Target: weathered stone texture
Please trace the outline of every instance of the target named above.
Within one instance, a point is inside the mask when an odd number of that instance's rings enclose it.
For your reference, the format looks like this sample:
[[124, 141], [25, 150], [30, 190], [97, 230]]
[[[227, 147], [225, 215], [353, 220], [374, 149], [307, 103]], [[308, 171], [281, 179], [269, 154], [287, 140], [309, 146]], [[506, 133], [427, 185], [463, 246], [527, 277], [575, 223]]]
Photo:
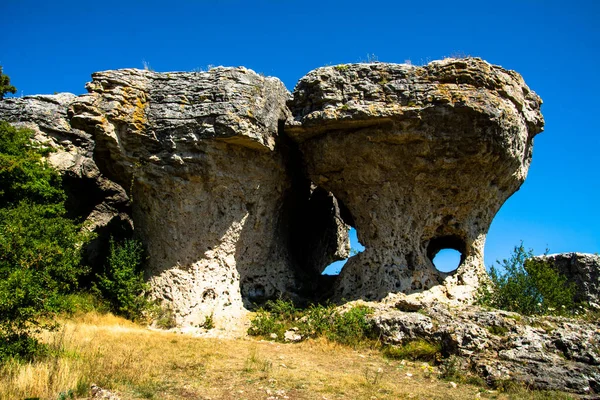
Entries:
[[[495, 214], [507, 198], [519, 188], [526, 176], [531, 158], [533, 137], [542, 130], [541, 101], [525, 84], [518, 74], [487, 63], [479, 59], [451, 59], [433, 62], [423, 67], [382, 63], [341, 65], [315, 69], [297, 83], [290, 106], [294, 117], [288, 120], [286, 131], [300, 146], [311, 179], [316, 185], [332, 193], [349, 212], [346, 222], [354, 226], [366, 251], [348, 260], [336, 285], [337, 298], [356, 299], [381, 299], [391, 292], [415, 293], [433, 288], [442, 297], [460, 301], [467, 301], [484, 272], [483, 253], [486, 233]], [[463, 253], [458, 271], [448, 274], [437, 271], [431, 260], [442, 248], [453, 248]]]
[[577, 289], [575, 299], [586, 304], [595, 309], [600, 309], [600, 255], [581, 253], [561, 253], [535, 257], [534, 259], [549, 263], [554, 269], [567, 278], [569, 282], [573, 282]]
[[[475, 58], [437, 61], [421, 67], [382, 63], [341, 65], [316, 69], [300, 80], [292, 96], [278, 79], [261, 76], [244, 68], [216, 68], [200, 73], [161, 73], [131, 69], [94, 73], [86, 95], [38, 96], [0, 101], [0, 118], [29, 125], [39, 132], [38, 139], [48, 141], [59, 150], [49, 160], [68, 176], [76, 176], [73, 198], [87, 204], [89, 219], [107, 224], [126, 212], [129, 191], [136, 231], [149, 252], [147, 273], [154, 296], [171, 303], [180, 324], [197, 325], [212, 313], [217, 321], [240, 317], [251, 303], [282, 294], [312, 300], [332, 296], [336, 299], [381, 299], [396, 292], [423, 294], [420, 298], [468, 302], [484, 273], [483, 249], [488, 228], [500, 206], [524, 181], [531, 158], [533, 137], [542, 130], [541, 100], [526, 86], [519, 75]], [[355, 226], [366, 251], [351, 258], [333, 285], [321, 273], [330, 262], [348, 256], [347, 226]], [[452, 247], [463, 254], [459, 268], [451, 273], [438, 272], [431, 261], [438, 250]], [[100, 191], [102, 201], [87, 201], [87, 194]]]
[[[452, 307], [438, 303], [422, 303], [418, 313], [401, 311], [394, 306], [394, 296], [390, 296], [385, 304], [371, 304], [376, 310], [371, 320], [380, 333], [382, 341], [391, 345], [402, 345], [415, 340], [426, 340], [441, 344], [441, 350], [444, 357], [459, 356], [465, 373], [474, 372], [485, 378], [491, 384], [507, 380], [522, 383], [532, 388], [548, 390], [558, 390], [590, 395], [600, 393], [600, 327], [599, 323], [558, 317], [527, 317], [504, 311], [489, 311], [474, 306]], [[399, 297], [398, 303], [402, 309], [406, 298]]]
[[241, 316], [250, 303], [283, 294], [293, 295], [300, 290], [304, 271], [293, 253], [290, 233], [295, 227], [294, 210], [288, 205], [299, 203], [294, 200], [301, 188], [292, 188], [292, 176], [283, 154], [289, 150], [280, 135], [280, 127], [289, 114], [286, 103], [290, 95], [281, 82], [274, 78], [265, 78], [247, 69], [218, 67], [207, 72], [161, 74], [148, 71], [125, 70], [96, 73], [88, 87], [90, 94], [73, 103], [73, 124], [93, 134], [96, 140], [96, 158], [103, 161], [101, 166], [111, 177], [132, 190], [133, 214], [137, 232], [148, 248], [148, 272], [154, 296], [171, 303], [180, 324], [193, 325], [201, 324], [207, 316], [213, 314], [218, 324]]

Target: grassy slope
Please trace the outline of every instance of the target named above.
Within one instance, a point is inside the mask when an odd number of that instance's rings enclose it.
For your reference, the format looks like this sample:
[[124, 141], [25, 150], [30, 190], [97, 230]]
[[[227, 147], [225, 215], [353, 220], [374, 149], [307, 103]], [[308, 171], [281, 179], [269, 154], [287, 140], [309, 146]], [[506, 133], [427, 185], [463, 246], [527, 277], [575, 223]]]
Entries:
[[437, 379], [431, 369], [420, 363], [385, 360], [377, 350], [355, 350], [330, 343], [324, 340], [310, 341], [299, 344], [282, 344], [253, 340], [241, 340], [198, 338], [175, 333], [152, 331], [111, 315], [90, 313], [65, 322], [63, 330], [45, 335], [45, 339], [61, 350], [60, 354], [32, 364], [9, 364], [0, 371], [0, 399], [22, 399], [28, 397], [39, 397], [43, 399], [58, 399], [60, 393], [72, 388], [77, 398], [87, 398], [90, 384], [95, 383], [101, 387], [117, 392], [122, 399], [404, 399], [470, 399], [479, 398], [516, 399], [569, 398], [563, 395], [534, 393], [518, 390], [511, 394], [491, 392], [476, 386], [460, 384], [454, 389], [450, 383]]

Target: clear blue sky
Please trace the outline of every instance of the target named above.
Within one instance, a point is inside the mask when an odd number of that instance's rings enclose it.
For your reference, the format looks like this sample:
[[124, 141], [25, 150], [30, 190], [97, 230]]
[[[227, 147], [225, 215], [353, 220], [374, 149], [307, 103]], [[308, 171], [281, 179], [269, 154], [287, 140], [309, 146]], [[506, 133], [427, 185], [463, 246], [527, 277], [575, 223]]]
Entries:
[[473, 55], [521, 73], [530, 87], [542, 97], [547, 129], [535, 139], [533, 162], [526, 183], [502, 208], [491, 226], [486, 247], [486, 266], [509, 255], [513, 247], [522, 240], [537, 253], [574, 251], [600, 253], [599, 166], [600, 135], [598, 121], [598, 96], [600, 92], [600, 1], [504, 0], [500, 2], [476, 1], [306, 1], [153, 1], [60, 1], [3, 0], [0, 4], [2, 27], [0, 34], [0, 63], [19, 90], [18, 95], [43, 94], [66, 91], [81, 94], [93, 71], [130, 67], [142, 68], [145, 60], [155, 71], [189, 71], [210, 65], [245, 66], [258, 72], [279, 77], [291, 91], [298, 79], [314, 68], [324, 65], [364, 61], [373, 53], [379, 61], [420, 64], [455, 54]]

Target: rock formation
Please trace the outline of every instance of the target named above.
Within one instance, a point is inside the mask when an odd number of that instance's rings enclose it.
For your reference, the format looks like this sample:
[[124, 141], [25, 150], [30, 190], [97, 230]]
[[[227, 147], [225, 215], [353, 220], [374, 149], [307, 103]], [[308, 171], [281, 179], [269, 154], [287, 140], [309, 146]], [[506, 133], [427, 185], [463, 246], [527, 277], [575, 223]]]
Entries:
[[556, 270], [567, 278], [569, 282], [573, 282], [576, 286], [577, 290], [575, 296], [576, 301], [585, 303], [591, 307], [596, 309], [600, 309], [600, 255], [580, 253], [562, 253], [560, 254], [554, 254], [535, 257], [534, 259], [548, 263]]
[[132, 230], [132, 224], [128, 215], [129, 211], [128, 198], [124, 190], [117, 184], [102, 175], [93, 159], [94, 140], [91, 135], [71, 127], [67, 113], [67, 109], [77, 96], [67, 93], [62, 94], [29, 96], [22, 98], [7, 98], [0, 102], [0, 119], [11, 123], [16, 126], [31, 129], [34, 133], [34, 140], [54, 149], [47, 157], [48, 163], [58, 170], [62, 176], [63, 185], [68, 196], [66, 206], [70, 217], [75, 218], [85, 223], [86, 228], [98, 233], [98, 237], [87, 246], [86, 251], [87, 262], [98, 268], [103, 261], [108, 245], [108, 240], [111, 235], [118, 236]]
[[[137, 235], [143, 239], [148, 251], [148, 273], [154, 297], [167, 301], [173, 308], [179, 324], [200, 326], [208, 315], [213, 315], [218, 325], [239, 317], [251, 303], [282, 295], [298, 296], [333, 258], [347, 256], [347, 232], [336, 213], [335, 199], [311, 188], [310, 183], [296, 170], [294, 149], [281, 134], [282, 123], [290, 116], [286, 104], [290, 94], [278, 79], [262, 77], [246, 68], [219, 68], [199, 73], [156, 73], [148, 71], [125, 70], [96, 73], [88, 87], [90, 94], [83, 96], [71, 105], [72, 125], [91, 133], [96, 139], [95, 157], [104, 173], [131, 191], [133, 214]], [[312, 236], [309, 210], [316, 205], [322, 211], [317, 226], [329, 235], [323, 246], [308, 249], [304, 235]]]
[[[559, 317], [527, 317], [511, 312], [485, 310], [475, 306], [451, 307], [440, 303], [420, 304], [411, 303], [411, 307], [406, 308], [406, 298], [390, 296], [385, 304], [371, 304], [376, 310], [371, 320], [378, 330], [382, 341], [391, 345], [402, 345], [415, 340], [424, 340], [441, 344], [441, 349], [447, 363], [457, 363], [454, 367], [462, 373], [473, 373], [486, 379], [489, 384], [496, 385], [504, 381], [519, 382], [530, 388], [564, 391], [592, 395], [600, 392], [600, 326], [598, 322], [577, 320]], [[453, 360], [452, 356], [460, 357]]]
[[[181, 325], [198, 325], [213, 313], [216, 322], [238, 318], [252, 303], [282, 295], [313, 301], [334, 294], [334, 299], [381, 299], [393, 292], [420, 294], [446, 301], [468, 302], [484, 271], [483, 249], [488, 228], [499, 207], [524, 181], [530, 161], [533, 137], [542, 130], [541, 101], [516, 74], [478, 59], [448, 59], [421, 67], [381, 63], [342, 65], [320, 68], [301, 78], [292, 96], [278, 79], [263, 77], [245, 68], [216, 68], [200, 73], [160, 73], [130, 69], [95, 73], [87, 87], [89, 94], [78, 97], [66, 94], [0, 101], [0, 118], [30, 126], [60, 151], [52, 154], [49, 161], [65, 172], [65, 181], [72, 179], [85, 218], [104, 221], [125, 217], [128, 191], [137, 235], [149, 251], [147, 273], [153, 296], [169, 303]], [[351, 258], [333, 285], [320, 274], [329, 263], [348, 256], [347, 226], [353, 225], [367, 250]], [[442, 274], [431, 262], [436, 253], [445, 247], [459, 250], [463, 257], [457, 271]], [[101, 192], [90, 201], [87, 193]]]
[[[433, 62], [423, 67], [383, 63], [339, 65], [316, 69], [301, 79], [295, 88], [290, 106], [293, 116], [286, 126], [286, 133], [299, 145], [311, 180], [318, 186], [332, 193], [348, 212], [346, 222], [355, 227], [360, 241], [366, 248], [364, 252], [350, 259], [344, 268], [335, 289], [337, 299], [380, 299], [393, 292], [415, 293], [430, 290], [437, 296], [459, 301], [467, 301], [484, 273], [483, 252], [487, 232], [493, 218], [505, 200], [517, 190], [524, 181], [531, 159], [533, 137], [543, 129], [543, 119], [540, 113], [541, 99], [528, 88], [518, 74], [487, 63], [479, 59], [450, 59]], [[449, 275], [436, 270], [431, 261], [438, 251], [446, 248], [458, 250], [462, 256], [459, 268]]]

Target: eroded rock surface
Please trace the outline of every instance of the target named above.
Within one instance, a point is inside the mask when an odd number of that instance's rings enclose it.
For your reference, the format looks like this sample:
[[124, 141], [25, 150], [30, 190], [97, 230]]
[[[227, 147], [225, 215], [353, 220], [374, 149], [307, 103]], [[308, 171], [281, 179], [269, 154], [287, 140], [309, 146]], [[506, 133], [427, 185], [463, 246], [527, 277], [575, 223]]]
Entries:
[[[198, 73], [159, 73], [137, 70], [121, 70], [96, 73], [88, 87], [89, 93], [72, 104], [72, 124], [93, 135], [96, 141], [95, 156], [104, 172], [131, 191], [136, 232], [143, 240], [148, 250], [148, 274], [154, 296], [171, 304], [180, 325], [199, 325], [212, 314], [218, 327], [240, 317], [252, 302], [284, 294], [292, 297], [303, 290], [303, 282], [324, 266], [314, 265], [308, 268], [299, 255], [304, 248], [295, 249], [293, 231], [311, 231], [298, 216], [311, 200], [310, 182], [294, 171], [294, 151], [280, 134], [282, 122], [290, 116], [286, 103], [291, 95], [277, 78], [266, 78], [244, 68], [218, 68]], [[329, 261], [347, 240], [346, 231], [335, 230], [334, 244], [314, 256], [304, 256], [305, 260]], [[336, 225], [335, 209], [330, 207], [329, 219]]]
[[577, 290], [575, 296], [576, 301], [585, 303], [591, 307], [596, 309], [600, 309], [600, 255], [581, 253], [561, 253], [559, 254], [552, 254], [535, 257], [535, 259], [549, 263], [553, 268], [566, 277], [571, 282], [575, 283]]
[[548, 390], [558, 390], [590, 395], [600, 393], [600, 323], [559, 317], [527, 317], [511, 312], [486, 310], [473, 306], [453, 307], [438, 303], [422, 303], [418, 312], [404, 312], [404, 299], [400, 299], [396, 308], [392, 296], [387, 299], [387, 305], [375, 304], [376, 311], [371, 320], [381, 335], [383, 341], [392, 345], [402, 345], [415, 340], [426, 340], [440, 344], [444, 358], [455, 356], [460, 357], [457, 361], [465, 372], [475, 373], [483, 377], [491, 384], [506, 380], [520, 382], [532, 388]]
[[[278, 79], [264, 77], [244, 68], [217, 68], [201, 73], [158, 73], [131, 69], [96, 73], [88, 86], [89, 94], [78, 97], [66, 94], [0, 101], [0, 118], [35, 128], [39, 140], [51, 143], [58, 151], [50, 156], [50, 162], [64, 172], [66, 182], [73, 176], [73, 200], [79, 200], [89, 219], [108, 224], [116, 218], [125, 219], [129, 192], [137, 234], [148, 248], [148, 273], [154, 296], [173, 306], [179, 325], [199, 325], [213, 313], [216, 321], [240, 317], [251, 303], [280, 295], [315, 300], [332, 296], [337, 299], [381, 299], [392, 293], [413, 293], [415, 299], [433, 299], [468, 302], [484, 273], [483, 249], [488, 228], [500, 206], [524, 181], [531, 158], [533, 137], [542, 130], [541, 100], [528, 88], [518, 74], [473, 58], [432, 62], [424, 67], [383, 63], [343, 65], [320, 68], [301, 78], [292, 96]], [[332, 288], [320, 274], [329, 263], [348, 256], [347, 226], [354, 226], [366, 251], [350, 259]], [[457, 271], [442, 274], [431, 262], [438, 251], [445, 248], [457, 249], [463, 256]]]
[[87, 261], [98, 268], [104, 259], [110, 235], [118, 236], [121, 231], [131, 231], [132, 227], [128, 212], [128, 197], [121, 187], [101, 174], [93, 158], [94, 142], [92, 136], [80, 130], [72, 128], [67, 113], [68, 107], [77, 97], [69, 92], [55, 95], [39, 95], [20, 98], [8, 98], [0, 101], [0, 119], [9, 122], [15, 126], [31, 129], [34, 133], [34, 140], [54, 149], [47, 157], [48, 162], [60, 172], [65, 190], [68, 196], [66, 207], [70, 216], [85, 222], [86, 228], [96, 232], [99, 236], [86, 248]]
[[[290, 106], [294, 118], [288, 120], [286, 131], [301, 148], [311, 181], [332, 194], [350, 212], [345, 221], [354, 226], [366, 251], [348, 260], [335, 287], [337, 299], [380, 299], [393, 292], [416, 293], [432, 289], [439, 297], [457, 301], [468, 301], [485, 271], [482, 257], [486, 234], [493, 218], [504, 201], [520, 187], [524, 180], [531, 160], [533, 137], [543, 129], [543, 119], [540, 113], [541, 99], [527, 87], [520, 75], [475, 58], [437, 61], [422, 67], [384, 63], [340, 65], [315, 69], [297, 83]], [[453, 274], [439, 272], [432, 263], [434, 255], [443, 248], [457, 249], [462, 255], [460, 266]]]

